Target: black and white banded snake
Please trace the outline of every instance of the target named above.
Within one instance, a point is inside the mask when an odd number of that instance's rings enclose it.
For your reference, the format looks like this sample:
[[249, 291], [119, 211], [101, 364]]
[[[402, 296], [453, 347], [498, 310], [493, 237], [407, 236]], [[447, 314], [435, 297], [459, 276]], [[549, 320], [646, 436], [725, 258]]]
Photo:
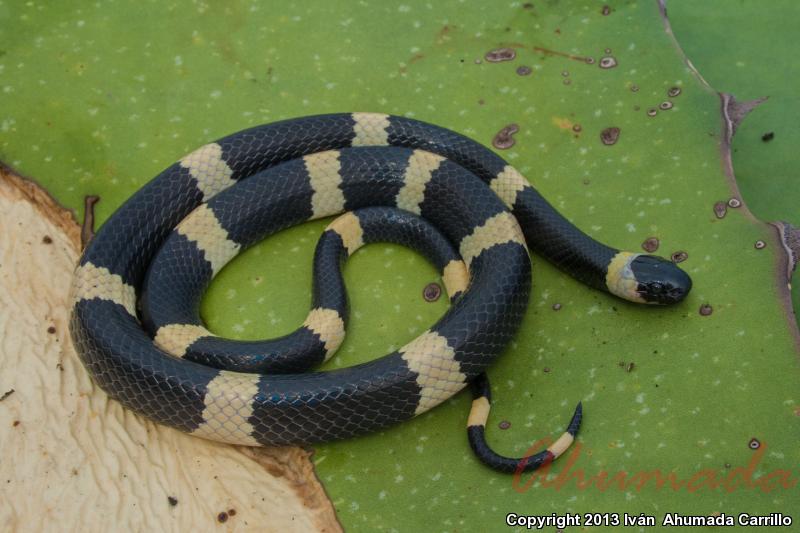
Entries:
[[[488, 384], [483, 373], [513, 337], [525, 313], [532, 279], [528, 247], [587, 285], [634, 302], [666, 304], [680, 302], [691, 288], [691, 279], [672, 262], [653, 256], [617, 251], [586, 236], [551, 207], [519, 172], [485, 147], [452, 131], [411, 119], [373, 113], [318, 115], [273, 123], [240, 132], [193, 151], [145, 185], [107, 220], [86, 248], [77, 267], [72, 290], [71, 335], [82, 361], [98, 385], [125, 406], [155, 421], [206, 438], [243, 445], [309, 444], [355, 436], [405, 420], [427, 411], [472, 383], [475, 397], [468, 425], [471, 445], [481, 459], [496, 469], [513, 472], [519, 460], [496, 456], [484, 441], [483, 430], [488, 414]], [[400, 349], [370, 363], [324, 372], [304, 372], [328, 358], [343, 341], [348, 305], [340, 272], [341, 262], [363, 244], [385, 239], [409, 245], [427, 256], [441, 272], [452, 305], [437, 323]], [[221, 339], [205, 329], [198, 313], [200, 299], [211, 278], [242, 250], [279, 230], [305, 221], [341, 214], [323, 233], [315, 257], [314, 297], [308, 318], [294, 333], [276, 340], [248, 342]], [[526, 470], [559, 456], [572, 441], [581, 419], [580, 403], [566, 433], [545, 451], [527, 460]]]

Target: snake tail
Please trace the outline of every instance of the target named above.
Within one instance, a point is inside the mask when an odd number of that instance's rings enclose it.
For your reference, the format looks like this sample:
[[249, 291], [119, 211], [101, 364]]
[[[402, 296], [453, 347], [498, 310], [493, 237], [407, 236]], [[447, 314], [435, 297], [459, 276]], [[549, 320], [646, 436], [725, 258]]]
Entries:
[[516, 458], [507, 457], [499, 454], [490, 447], [485, 436], [485, 427], [491, 407], [491, 392], [488, 378], [484, 372], [476, 377], [471, 383], [473, 398], [472, 406], [467, 423], [467, 435], [470, 446], [477, 458], [488, 467], [504, 473], [520, 473], [534, 471], [562, 456], [575, 440], [582, 421], [582, 403], [578, 403], [571, 419], [564, 433], [546, 449], [531, 456]]

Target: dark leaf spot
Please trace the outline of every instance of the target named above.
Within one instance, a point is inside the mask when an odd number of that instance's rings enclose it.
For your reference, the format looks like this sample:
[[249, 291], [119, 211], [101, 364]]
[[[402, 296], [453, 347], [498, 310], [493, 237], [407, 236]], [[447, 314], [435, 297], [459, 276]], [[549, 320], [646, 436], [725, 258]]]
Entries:
[[658, 238], [654, 237], [650, 237], [644, 241], [641, 245], [643, 249], [649, 253], [655, 252], [658, 248], [660, 243]]
[[519, 131], [519, 126], [516, 124], [509, 124], [501, 129], [494, 137], [492, 143], [495, 148], [502, 149], [506, 149], [510, 148], [516, 143], [512, 136]]
[[714, 210], [715, 216], [719, 219], [725, 218], [727, 211], [727, 205], [725, 201], [719, 201], [714, 204]]
[[431, 302], [435, 302], [440, 298], [442, 290], [438, 283], [432, 282], [425, 286], [423, 290], [423, 297], [426, 301]]
[[490, 62], [500, 62], [513, 60], [516, 56], [516, 52], [513, 48], [509, 48], [500, 48], [491, 50], [485, 54], [485, 59]]
[[766, 132], [768, 133], [763, 134], [761, 138], [763, 142], [768, 142], [774, 139], [774, 132]]
[[688, 259], [688, 253], [684, 251], [677, 251], [672, 254], [671, 257], [672, 262], [677, 264], [683, 262]]
[[603, 69], [608, 69], [616, 67], [618, 65], [617, 60], [611, 56], [607, 56], [600, 59], [599, 67]]
[[600, 136], [601, 140], [604, 145], [614, 145], [618, 140], [621, 132], [620, 128], [616, 127], [609, 127], [602, 130]]
[[699, 314], [702, 316], [708, 316], [712, 314], [713, 310], [712, 306], [711, 305], [706, 303], [707, 304], [702, 304], [699, 309]]

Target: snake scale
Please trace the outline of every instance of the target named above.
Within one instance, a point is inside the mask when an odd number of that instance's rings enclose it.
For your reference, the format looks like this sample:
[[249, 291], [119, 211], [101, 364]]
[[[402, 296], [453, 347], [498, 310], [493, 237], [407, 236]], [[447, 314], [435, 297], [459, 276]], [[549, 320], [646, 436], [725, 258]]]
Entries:
[[[428, 411], [472, 382], [475, 400], [468, 424], [471, 447], [485, 463], [500, 470], [513, 471], [518, 460], [495, 455], [484, 441], [483, 430], [489, 411], [488, 383], [483, 373], [508, 344], [521, 324], [531, 288], [530, 249], [589, 286], [638, 303], [670, 304], [681, 301], [691, 288], [691, 279], [673, 263], [654, 256], [619, 251], [591, 239], [559, 214], [519, 173], [496, 154], [465, 136], [421, 121], [375, 113], [345, 113], [296, 118], [241, 131], [189, 153], [145, 185], [104, 223], [82, 254], [74, 276], [70, 330], [81, 359], [98, 386], [125, 406], [155, 421], [201, 437], [242, 445], [309, 444], [351, 437], [383, 428]], [[276, 231], [302, 222], [344, 213], [326, 228], [316, 248], [312, 307], [306, 320], [295, 332], [278, 339], [248, 342], [222, 339], [205, 329], [199, 315], [199, 302], [212, 277], [241, 251]], [[421, 252], [439, 269], [452, 304], [447, 312], [423, 334], [387, 356], [356, 366], [324, 372], [306, 371], [331, 357], [342, 341], [348, 316], [347, 299], [341, 275], [342, 262], [364, 244], [376, 241], [400, 242]], [[565, 451], [577, 431], [581, 416], [580, 403], [565, 434], [546, 450], [528, 460], [531, 469]]]

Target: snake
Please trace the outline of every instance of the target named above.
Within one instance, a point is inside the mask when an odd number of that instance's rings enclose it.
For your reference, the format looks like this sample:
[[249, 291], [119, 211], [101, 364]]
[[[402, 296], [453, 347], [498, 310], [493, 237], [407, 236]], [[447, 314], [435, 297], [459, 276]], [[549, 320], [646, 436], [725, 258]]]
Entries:
[[[671, 261], [652, 255], [621, 251], [590, 238], [552, 207], [520, 172], [487, 147], [457, 132], [412, 118], [365, 112], [328, 114], [288, 119], [243, 130], [192, 151], [144, 185], [107, 219], [82, 252], [72, 281], [70, 333], [80, 359], [95, 383], [113, 399], [150, 420], [204, 438], [244, 446], [305, 445], [356, 437], [424, 414], [471, 384], [474, 396], [467, 425], [469, 443], [479, 460], [497, 470], [534, 469], [562, 454], [574, 440], [583, 417], [579, 402], [565, 433], [544, 451], [522, 460], [496, 454], [486, 442], [484, 431], [489, 416], [490, 396], [486, 370], [500, 356], [521, 326], [531, 290], [531, 251], [586, 285], [635, 303], [668, 305], [682, 301], [691, 288], [691, 278]], [[278, 231], [306, 221], [337, 216], [323, 232], [315, 250], [311, 311], [294, 332], [276, 339], [248, 341], [225, 339], [206, 329], [199, 312], [201, 297], [215, 275], [242, 251]], [[332, 356], [343, 342], [349, 311], [341, 267], [361, 246], [379, 241], [400, 243], [424, 255], [438, 270], [451, 303], [439, 320], [416, 338], [388, 354], [362, 364], [330, 370], [312, 370]]]

